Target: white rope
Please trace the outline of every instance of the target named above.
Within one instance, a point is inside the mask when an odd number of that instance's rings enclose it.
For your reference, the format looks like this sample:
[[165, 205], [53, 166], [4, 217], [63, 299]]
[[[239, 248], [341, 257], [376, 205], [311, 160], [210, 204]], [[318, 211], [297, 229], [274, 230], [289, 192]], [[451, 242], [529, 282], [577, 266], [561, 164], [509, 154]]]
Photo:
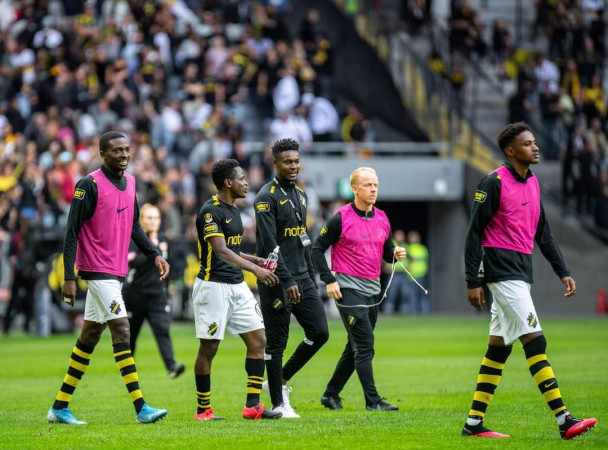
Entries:
[[[343, 305], [338, 302], [341, 300], [335, 300], [336, 305], [341, 308], [370, 308], [378, 306], [383, 302], [387, 295], [387, 292], [392, 282], [396, 268], [396, 263], [394, 254], [393, 258], [391, 274], [388, 281], [383, 294], [379, 301], [373, 304], [366, 305], [362, 304], [358, 305]], [[424, 291], [425, 295], [428, 295], [428, 290], [421, 285], [412, 275], [406, 268], [402, 261], [397, 261], [414, 282]]]

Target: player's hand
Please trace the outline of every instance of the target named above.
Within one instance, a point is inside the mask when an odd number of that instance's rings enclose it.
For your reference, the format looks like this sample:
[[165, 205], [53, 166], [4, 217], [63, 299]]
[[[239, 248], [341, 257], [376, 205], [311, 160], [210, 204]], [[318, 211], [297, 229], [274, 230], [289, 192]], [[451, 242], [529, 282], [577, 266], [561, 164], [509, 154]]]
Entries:
[[397, 261], [401, 261], [405, 259], [407, 254], [405, 248], [397, 246], [394, 249], [394, 256]]
[[63, 285], [62, 292], [63, 301], [73, 308], [76, 295], [76, 280], [65, 280]]
[[566, 289], [564, 296], [566, 297], [570, 297], [575, 295], [576, 293], [576, 284], [575, 280], [571, 277], [570, 276], [566, 276], [561, 279], [561, 280], [564, 285], [565, 285]]
[[468, 289], [468, 299], [470, 304], [479, 310], [481, 310], [482, 305], [485, 303], [485, 296], [482, 288], [480, 287], [478, 288]]
[[257, 268], [254, 274], [258, 280], [268, 286], [274, 286], [278, 284], [279, 280], [277, 276], [272, 272], [262, 268]]
[[342, 299], [342, 295], [341, 292], [340, 287], [337, 282], [334, 282], [327, 284], [326, 288], [328, 297], [334, 299], [334, 300], [338, 300]]
[[297, 284], [292, 286], [291, 286], [286, 289], [286, 293], [287, 299], [291, 301], [294, 305], [299, 303], [301, 299], [301, 295], [298, 288]]
[[159, 280], [163, 280], [166, 279], [170, 271], [170, 266], [168, 263], [162, 256], [158, 255], [155, 259], [154, 261], [155, 265], [158, 269], [160, 274], [160, 276]]

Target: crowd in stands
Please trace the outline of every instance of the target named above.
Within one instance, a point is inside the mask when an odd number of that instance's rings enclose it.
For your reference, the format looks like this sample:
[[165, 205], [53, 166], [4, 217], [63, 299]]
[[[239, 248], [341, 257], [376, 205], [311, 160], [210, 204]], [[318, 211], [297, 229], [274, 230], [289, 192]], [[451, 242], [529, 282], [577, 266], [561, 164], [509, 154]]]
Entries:
[[[333, 45], [316, 27], [320, 14], [312, 9], [297, 30], [287, 29], [288, 2], [220, 0], [106, 0], [68, 1], [0, 0], [0, 201], [0, 238], [2, 259], [0, 301], [11, 299], [10, 284], [14, 277], [32, 276], [17, 271], [27, 264], [28, 250], [47, 229], [62, 237], [76, 181], [102, 164], [98, 154], [98, 137], [107, 130], [123, 131], [130, 139], [132, 154], [128, 171], [137, 177], [139, 203], [150, 202], [161, 209], [166, 234], [169, 238], [194, 237], [193, 218], [213, 190], [209, 172], [215, 159], [236, 158], [249, 173], [251, 195], [272, 176], [272, 162], [268, 144], [286, 136], [297, 139], [305, 152], [314, 141], [370, 139], [370, 124], [353, 105], [342, 105], [331, 95], [330, 84], [333, 69]], [[253, 238], [253, 213], [245, 213], [246, 236]], [[251, 151], [250, 141], [261, 141], [267, 145], [257, 151]], [[32, 293], [19, 291], [29, 298]]]
[[604, 14], [606, 6], [605, 0], [579, 0], [559, 1], [537, 0], [536, 5], [536, 17], [533, 36], [538, 39], [543, 33], [547, 47], [539, 50], [535, 56], [530, 56], [519, 71], [518, 82], [518, 92], [511, 101], [511, 119], [526, 119], [530, 114], [539, 117], [545, 136], [544, 156], [549, 159], [562, 159], [562, 200], [575, 208], [577, 212], [592, 217], [597, 226], [608, 230], [608, 154], [606, 103], [607, 99], [603, 84], [606, 52], [605, 43], [606, 24]]
[[[472, 59], [491, 62], [498, 80], [511, 78], [516, 81], [516, 90], [508, 100], [508, 122], [526, 121], [534, 127], [544, 160], [561, 160], [562, 166], [562, 201], [579, 213], [592, 218], [597, 226], [608, 230], [608, 138], [607, 95], [604, 84], [605, 39], [606, 29], [606, 0], [535, 0], [536, 18], [532, 26], [529, 42], [515, 43], [505, 19], [496, 19], [489, 30], [481, 19], [482, 13], [474, 8], [469, 0], [451, 0], [451, 14], [449, 22], [449, 61], [442, 61], [434, 45], [429, 61], [430, 69], [442, 73], [451, 84], [459, 105], [466, 78], [462, 63]], [[408, 7], [417, 6], [418, 16], [422, 21], [425, 2], [407, 1]], [[416, 32], [421, 27], [412, 21], [412, 10], [409, 17], [411, 31]], [[482, 2], [482, 7], [493, 8], [491, 2]]]

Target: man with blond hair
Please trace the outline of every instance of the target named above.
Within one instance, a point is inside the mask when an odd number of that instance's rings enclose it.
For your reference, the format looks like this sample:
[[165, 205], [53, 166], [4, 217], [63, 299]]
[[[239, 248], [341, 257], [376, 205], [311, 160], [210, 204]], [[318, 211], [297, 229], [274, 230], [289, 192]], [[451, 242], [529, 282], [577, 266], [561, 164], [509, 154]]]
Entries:
[[[335, 300], [348, 335], [348, 341], [334, 372], [321, 399], [321, 404], [330, 409], [342, 409], [340, 393], [355, 369], [364, 391], [366, 409], [372, 411], [395, 411], [398, 407], [383, 401], [376, 389], [373, 374], [372, 361], [374, 354], [374, 330], [377, 320], [381, 289], [380, 280], [382, 260], [390, 262], [403, 260], [406, 256], [405, 248], [394, 246], [390, 225], [386, 214], [375, 206], [378, 193], [378, 179], [374, 168], [360, 167], [351, 174], [350, 182], [354, 195], [354, 201], [338, 209], [322, 229], [312, 248], [313, 261], [322, 281], [326, 283], [327, 295]], [[330, 246], [332, 269], [328, 267], [324, 254]]]

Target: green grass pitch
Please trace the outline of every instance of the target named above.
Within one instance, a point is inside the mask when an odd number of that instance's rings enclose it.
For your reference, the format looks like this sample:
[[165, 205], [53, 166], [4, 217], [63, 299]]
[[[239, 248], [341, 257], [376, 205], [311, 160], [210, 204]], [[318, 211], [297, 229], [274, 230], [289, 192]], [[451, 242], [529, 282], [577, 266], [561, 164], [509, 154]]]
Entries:
[[[46, 414], [61, 383], [76, 335], [63, 335], [45, 339], [20, 335], [0, 339], [0, 448], [106, 448], [123, 449], [166, 448], [207, 448], [256, 449], [294, 448], [321, 449], [470, 448], [553, 449], [559, 447], [608, 448], [608, 324], [602, 319], [545, 319], [542, 323], [548, 342], [548, 356], [557, 376], [566, 405], [576, 417], [597, 417], [599, 427], [573, 441], [561, 442], [555, 421], [530, 377], [520, 343], [516, 344], [486, 418], [486, 426], [512, 436], [509, 440], [467, 439], [459, 435], [469, 408], [479, 366], [486, 347], [488, 320], [485, 316], [463, 317], [381, 317], [376, 330], [375, 378], [380, 394], [400, 407], [399, 412], [366, 412], [358, 379], [354, 375], [342, 393], [344, 411], [331, 411], [323, 408], [319, 400], [345, 342], [345, 333], [339, 321], [330, 321], [330, 341], [290, 383], [293, 388], [292, 402], [302, 420], [246, 421], [240, 417], [245, 395], [244, 345], [239, 338], [227, 337], [220, 347], [212, 372], [212, 404], [226, 420], [219, 422], [193, 422], [195, 404], [193, 365], [198, 345], [192, 323], [173, 324], [172, 333], [177, 358], [187, 364], [187, 372], [175, 381], [167, 378], [149, 328], [144, 328], [135, 356], [144, 398], [150, 405], [169, 409], [169, 417], [155, 425], [136, 424], [132, 406], [112, 357], [109, 331], [105, 333], [92, 358], [90, 367], [75, 393], [70, 407], [77, 417], [89, 423], [81, 427], [47, 424]], [[301, 330], [294, 322], [288, 354], [303, 337]], [[262, 393], [263, 403], [270, 400]]]

